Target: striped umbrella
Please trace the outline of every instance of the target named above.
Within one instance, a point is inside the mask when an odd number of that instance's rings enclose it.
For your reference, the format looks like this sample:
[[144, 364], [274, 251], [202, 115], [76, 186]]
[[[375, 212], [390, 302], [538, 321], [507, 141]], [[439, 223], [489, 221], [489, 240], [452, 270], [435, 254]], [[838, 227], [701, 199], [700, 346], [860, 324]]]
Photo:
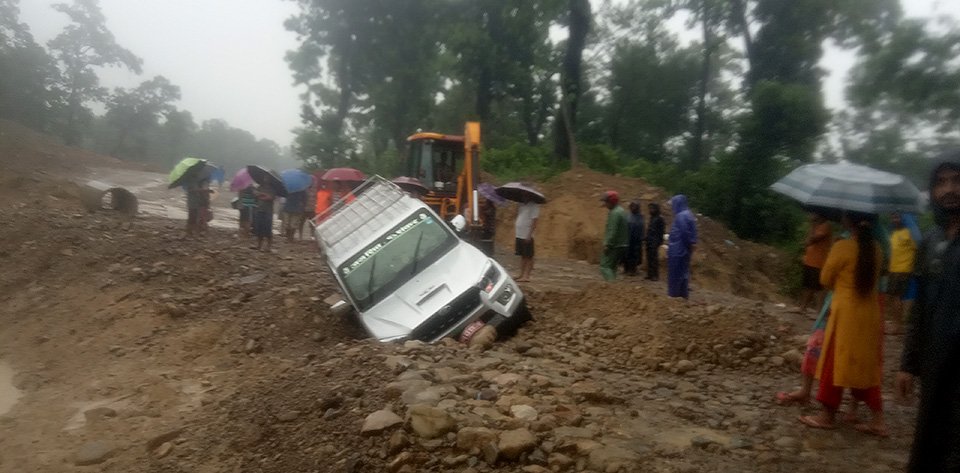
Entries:
[[912, 183], [903, 176], [849, 163], [837, 164], [810, 164], [799, 167], [772, 185], [771, 189], [796, 200], [806, 206], [845, 210], [875, 214], [895, 212], [920, 212], [920, 192]]

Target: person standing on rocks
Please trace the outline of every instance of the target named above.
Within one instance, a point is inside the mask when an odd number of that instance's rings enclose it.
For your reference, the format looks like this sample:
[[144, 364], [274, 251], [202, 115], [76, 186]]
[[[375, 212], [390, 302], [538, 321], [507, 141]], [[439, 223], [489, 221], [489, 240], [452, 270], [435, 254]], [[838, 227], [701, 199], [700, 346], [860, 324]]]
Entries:
[[887, 288], [888, 302], [892, 324], [891, 330], [886, 333], [895, 334], [902, 334], [903, 316], [903, 298], [906, 294], [909, 287], [917, 250], [917, 243], [911, 235], [911, 230], [905, 226], [900, 213], [894, 213], [890, 216], [893, 227], [893, 231], [890, 236], [891, 250]]
[[688, 206], [688, 201], [685, 195], [679, 194], [670, 199], [673, 215], [673, 223], [669, 234], [667, 255], [668, 261], [668, 296], [689, 299], [690, 264], [697, 240], [696, 218]]
[[648, 210], [650, 215], [645, 239], [647, 256], [647, 280], [655, 281], [659, 281], [659, 249], [663, 242], [663, 237], [666, 232], [665, 221], [661, 215], [660, 206], [654, 202], [648, 203]]
[[298, 229], [300, 229], [300, 236], [302, 240], [302, 231], [304, 214], [306, 202], [306, 191], [289, 193], [283, 205], [284, 223], [284, 236], [288, 242], [292, 242], [296, 234]]
[[[275, 192], [269, 184], [258, 186], [256, 192], [257, 206], [254, 213], [253, 224], [254, 235], [257, 237], [257, 246], [251, 249], [267, 251], [271, 251], [272, 242], [273, 220]], [[263, 248], [264, 241], [266, 241], [266, 248]]]
[[820, 273], [833, 242], [833, 232], [830, 223], [822, 214], [811, 212], [809, 222], [810, 228], [804, 243], [805, 248], [802, 263], [802, 292], [800, 304], [800, 312], [804, 314], [813, 302], [823, 305], [822, 297], [823, 289], [820, 283]]
[[888, 430], [884, 420], [881, 395], [883, 319], [878, 298], [879, 279], [883, 268], [883, 249], [874, 236], [874, 229], [878, 225], [876, 215], [853, 212], [845, 212], [842, 222], [852, 237], [834, 244], [821, 271], [821, 282], [833, 295], [817, 372], [820, 381], [817, 396], [823, 407], [821, 413], [815, 416], [800, 416], [799, 421], [810, 427], [825, 429], [834, 428], [836, 414], [841, 404], [844, 390], [849, 388], [856, 400], [864, 402], [872, 411], [872, 421], [855, 425], [857, 430], [879, 436], [888, 436]]
[[517, 216], [515, 222], [515, 254], [521, 257], [521, 262], [520, 275], [514, 278], [518, 282], [526, 282], [530, 280], [534, 264], [534, 234], [540, 214], [540, 205], [533, 201], [532, 197], [525, 196], [523, 200], [518, 207]]
[[624, 259], [624, 264], [625, 274], [636, 277], [638, 268], [642, 262], [644, 233], [644, 220], [640, 208], [640, 203], [635, 201], [630, 203], [629, 208], [630, 212], [627, 217], [628, 233], [628, 245]]
[[618, 268], [622, 262], [628, 246], [629, 235], [626, 213], [619, 203], [619, 194], [613, 190], [605, 192], [601, 200], [609, 210], [605, 231], [603, 251], [600, 262], [600, 270], [604, 280], [609, 281], [615, 280]]
[[899, 398], [904, 401], [911, 395], [917, 377], [920, 382], [920, 401], [912, 450], [908, 469], [910, 473], [933, 472], [960, 472], [960, 379], [957, 375], [957, 367], [960, 363], [960, 237], [960, 149], [949, 153], [933, 171], [930, 184], [930, 199], [937, 226], [923, 238], [917, 258], [915, 272], [918, 282], [918, 292], [907, 327], [907, 333], [899, 372], [896, 379], [896, 390]]

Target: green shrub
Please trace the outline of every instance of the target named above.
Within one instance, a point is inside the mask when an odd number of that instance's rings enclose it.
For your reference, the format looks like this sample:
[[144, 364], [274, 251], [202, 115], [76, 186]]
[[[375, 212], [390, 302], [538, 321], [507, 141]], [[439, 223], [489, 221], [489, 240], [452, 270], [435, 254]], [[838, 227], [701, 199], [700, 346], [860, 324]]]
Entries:
[[481, 154], [480, 163], [481, 169], [492, 174], [505, 181], [530, 180], [543, 180], [559, 172], [560, 168], [553, 166], [549, 151], [543, 147], [536, 147], [521, 143], [517, 143], [507, 148], [497, 149], [485, 149]]

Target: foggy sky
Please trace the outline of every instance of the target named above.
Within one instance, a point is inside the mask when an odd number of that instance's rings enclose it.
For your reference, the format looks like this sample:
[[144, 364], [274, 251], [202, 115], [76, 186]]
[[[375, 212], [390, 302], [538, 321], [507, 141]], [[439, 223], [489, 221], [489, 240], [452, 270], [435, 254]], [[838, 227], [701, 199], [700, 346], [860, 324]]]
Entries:
[[[110, 28], [119, 43], [143, 59], [143, 74], [138, 76], [123, 70], [111, 69], [101, 73], [102, 85], [131, 87], [156, 75], [163, 75], [181, 88], [182, 99], [178, 107], [191, 111], [198, 123], [206, 119], [221, 118], [262, 138], [271, 139], [284, 146], [290, 145], [293, 135], [291, 130], [299, 125], [299, 89], [294, 87], [290, 70], [284, 59], [284, 53], [297, 47], [294, 35], [283, 28], [283, 21], [297, 12], [296, 3], [285, 0], [101, 0], [100, 4]], [[66, 23], [66, 16], [49, 8], [56, 0], [21, 0], [21, 20], [29, 25], [38, 42], [44, 44], [55, 36]], [[832, 108], [842, 107], [846, 73], [856, 57], [850, 52], [828, 48], [821, 65], [828, 71], [824, 89], [827, 104]], [[900, 0], [908, 16], [930, 16], [944, 13], [960, 19], [960, 0]]]

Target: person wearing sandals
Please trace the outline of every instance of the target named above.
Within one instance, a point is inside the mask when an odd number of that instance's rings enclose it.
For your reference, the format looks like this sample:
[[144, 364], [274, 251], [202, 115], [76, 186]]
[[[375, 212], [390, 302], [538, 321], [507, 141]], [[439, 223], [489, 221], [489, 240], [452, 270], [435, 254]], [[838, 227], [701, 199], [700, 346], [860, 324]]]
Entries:
[[835, 427], [836, 415], [840, 407], [844, 390], [849, 389], [855, 399], [867, 405], [873, 414], [870, 422], [855, 425], [856, 430], [880, 436], [888, 436], [888, 430], [884, 419], [881, 393], [883, 320], [878, 299], [878, 283], [883, 266], [884, 252], [874, 236], [874, 228], [878, 225], [876, 215], [853, 212], [845, 212], [843, 222], [852, 239], [838, 241], [831, 249], [821, 273], [821, 283], [834, 294], [826, 327], [823, 346], [817, 369], [819, 381], [817, 399], [822, 405], [821, 413], [814, 416], [801, 416], [798, 420], [809, 427], [829, 429]]

